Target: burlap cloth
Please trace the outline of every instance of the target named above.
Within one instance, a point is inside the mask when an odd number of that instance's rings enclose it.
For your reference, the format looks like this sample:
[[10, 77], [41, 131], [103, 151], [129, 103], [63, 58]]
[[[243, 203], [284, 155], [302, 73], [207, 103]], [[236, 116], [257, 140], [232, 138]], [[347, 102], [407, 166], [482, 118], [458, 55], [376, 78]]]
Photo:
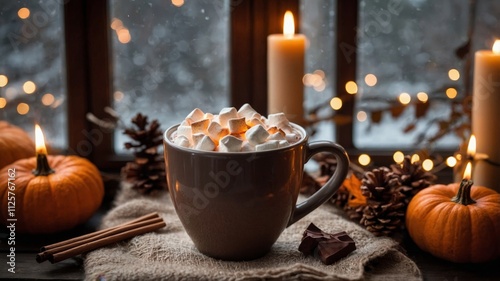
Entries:
[[[184, 231], [172, 205], [168, 193], [160, 193], [155, 196], [145, 197], [125, 187], [117, 197], [114, 208], [102, 219], [102, 228], [110, 227], [151, 212], [159, 212], [168, 226], [156, 232], [145, 234], [117, 244], [95, 250], [87, 254], [84, 263], [86, 280], [408, 280], [422, 280], [420, 271], [414, 262], [397, 250], [398, 245], [394, 240], [387, 238], [377, 238], [359, 226], [339, 215], [341, 211], [329, 205], [324, 205], [285, 230], [267, 255], [257, 260], [241, 262], [220, 261], [206, 256], [197, 251], [190, 239]], [[344, 230], [354, 239], [357, 249], [348, 256], [332, 265], [323, 265], [320, 260], [310, 256], [305, 256], [297, 250], [304, 231], [311, 221], [325, 232], [334, 233]]]

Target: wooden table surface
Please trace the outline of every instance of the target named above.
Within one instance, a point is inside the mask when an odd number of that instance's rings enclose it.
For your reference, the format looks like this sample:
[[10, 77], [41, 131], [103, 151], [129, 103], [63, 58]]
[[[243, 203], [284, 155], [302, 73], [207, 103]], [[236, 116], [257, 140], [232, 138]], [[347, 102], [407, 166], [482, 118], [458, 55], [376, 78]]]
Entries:
[[[47, 261], [40, 264], [36, 262], [35, 258], [38, 251], [41, 246], [47, 245], [94, 231], [103, 216], [109, 208], [109, 202], [108, 205], [103, 207], [85, 224], [70, 231], [59, 233], [56, 235], [16, 235], [16, 273], [13, 274], [7, 271], [8, 267], [6, 263], [8, 251], [7, 239], [8, 235], [5, 227], [2, 227], [0, 234], [0, 279], [9, 280], [80, 280], [84, 279], [83, 259], [80, 257], [70, 259], [54, 264]], [[500, 259], [486, 264], [456, 264], [436, 258], [420, 250], [406, 235], [402, 240], [402, 248], [410, 258], [414, 260], [421, 270], [425, 280], [448, 281], [464, 281], [469, 280], [500, 281]]]

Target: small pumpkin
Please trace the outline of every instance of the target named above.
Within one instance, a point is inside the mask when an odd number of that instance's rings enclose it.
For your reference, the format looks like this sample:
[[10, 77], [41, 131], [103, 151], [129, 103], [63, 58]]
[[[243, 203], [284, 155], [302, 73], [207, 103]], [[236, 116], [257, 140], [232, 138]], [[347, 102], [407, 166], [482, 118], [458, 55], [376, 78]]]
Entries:
[[17, 160], [32, 157], [35, 153], [35, 144], [28, 134], [24, 130], [5, 121], [0, 121], [0, 168], [5, 166]]
[[11, 202], [15, 202], [15, 208], [13, 214], [17, 220], [15, 224], [16, 232], [35, 234], [53, 233], [70, 229], [88, 220], [99, 207], [104, 195], [104, 185], [98, 169], [88, 160], [77, 156], [53, 156], [39, 155], [35, 157], [19, 160], [5, 167], [0, 170], [0, 198], [3, 206], [0, 212], [3, 222], [9, 223], [6, 219], [10, 218], [8, 206], [14, 206]]
[[406, 217], [406, 224], [409, 234], [413, 240], [421, 249], [445, 260], [460, 263], [477, 263], [490, 261], [500, 256], [500, 194], [491, 189], [480, 186], [473, 186], [471, 181], [463, 180], [461, 184], [456, 183], [447, 185], [435, 185], [422, 190], [413, 197], [408, 206]]

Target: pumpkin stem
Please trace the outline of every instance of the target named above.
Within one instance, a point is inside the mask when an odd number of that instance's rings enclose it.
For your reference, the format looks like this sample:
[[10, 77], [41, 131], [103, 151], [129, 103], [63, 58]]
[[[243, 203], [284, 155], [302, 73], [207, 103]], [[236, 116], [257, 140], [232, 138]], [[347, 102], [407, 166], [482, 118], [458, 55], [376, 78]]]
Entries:
[[47, 155], [43, 154], [38, 154], [37, 157], [37, 162], [36, 169], [35, 169], [31, 172], [36, 176], [46, 176], [55, 172], [51, 169], [48, 163]]
[[461, 182], [459, 189], [456, 196], [451, 199], [452, 202], [458, 203], [466, 206], [472, 204], [476, 203], [477, 202], [473, 200], [470, 195], [471, 191], [471, 186], [472, 188], [473, 183], [471, 180], [463, 179]]

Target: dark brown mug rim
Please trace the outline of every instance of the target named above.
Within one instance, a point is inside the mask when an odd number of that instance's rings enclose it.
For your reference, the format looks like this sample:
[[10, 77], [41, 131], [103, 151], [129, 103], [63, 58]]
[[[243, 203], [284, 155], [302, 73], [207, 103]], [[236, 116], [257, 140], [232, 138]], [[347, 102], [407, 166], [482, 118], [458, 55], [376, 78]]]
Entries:
[[190, 153], [204, 154], [219, 155], [223, 156], [232, 155], [246, 155], [258, 153], [259, 154], [270, 153], [278, 151], [282, 151], [295, 148], [296, 147], [302, 145], [306, 143], [309, 137], [305, 129], [301, 126], [291, 122], [289, 123], [294, 129], [298, 130], [301, 135], [301, 139], [296, 142], [296, 143], [283, 147], [266, 150], [260, 151], [253, 151], [231, 152], [209, 151], [199, 150], [195, 150], [197, 149], [183, 147], [175, 144], [169, 136], [175, 131], [180, 124], [175, 124], [170, 127], [164, 132], [163, 137], [164, 141], [168, 144], [173, 148]]

